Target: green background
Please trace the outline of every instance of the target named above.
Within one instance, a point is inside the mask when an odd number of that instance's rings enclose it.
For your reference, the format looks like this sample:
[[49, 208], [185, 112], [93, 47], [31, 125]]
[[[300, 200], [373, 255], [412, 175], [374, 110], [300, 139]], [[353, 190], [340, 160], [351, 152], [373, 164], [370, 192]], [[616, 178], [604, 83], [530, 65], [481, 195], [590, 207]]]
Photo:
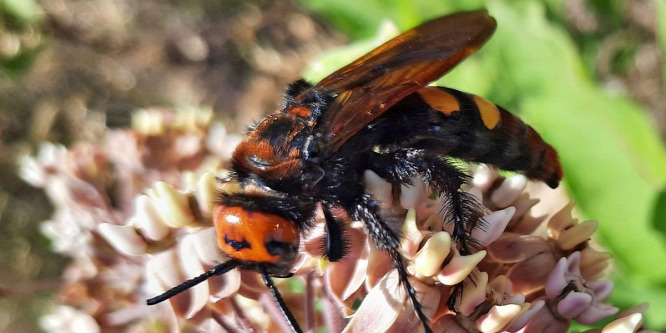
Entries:
[[[565, 173], [564, 185], [585, 218], [600, 221], [596, 239], [614, 256], [614, 267], [608, 277], [615, 282], [615, 290], [608, 302], [623, 309], [644, 302], [651, 303], [647, 315], [647, 328], [666, 330], [666, 245], [663, 232], [666, 226], [666, 195], [664, 189], [666, 178], [666, 157], [663, 140], [648, 112], [625, 94], [611, 91], [595, 74], [595, 54], [604, 35], [623, 28], [624, 1], [588, 1], [587, 5], [597, 12], [603, 27], [596, 35], [575, 35], [569, 32], [564, 23], [564, 1], [523, 0], [519, 1], [451, 1], [395, 1], [306, 0], [301, 2], [308, 8], [320, 14], [333, 25], [359, 41], [343, 51], [322, 59], [323, 64], [310, 71], [307, 76], [315, 79], [355, 58], [377, 43], [370, 37], [377, 32], [382, 19], [390, 19], [402, 31], [430, 18], [457, 11], [485, 8], [498, 20], [498, 29], [490, 41], [475, 55], [460, 65], [437, 83], [480, 95], [518, 114], [558, 150]], [[658, 36], [662, 51], [666, 45], [666, 2], [657, 1]], [[614, 65], [620, 73], [630, 66], [622, 56], [636, 51], [628, 44], [614, 59]]]

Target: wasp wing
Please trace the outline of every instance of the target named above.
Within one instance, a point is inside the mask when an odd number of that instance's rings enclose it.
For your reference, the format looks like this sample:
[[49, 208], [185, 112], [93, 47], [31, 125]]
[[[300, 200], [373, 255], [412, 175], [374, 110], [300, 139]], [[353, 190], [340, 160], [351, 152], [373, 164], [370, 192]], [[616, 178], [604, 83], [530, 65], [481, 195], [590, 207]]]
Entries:
[[484, 10], [449, 15], [425, 23], [390, 40], [369, 53], [326, 77], [312, 88], [339, 94], [326, 112], [317, 131], [324, 139], [330, 151], [336, 151], [350, 138], [361, 129], [403, 98], [442, 76], [457, 64], [482, 46], [495, 31], [496, 21]]

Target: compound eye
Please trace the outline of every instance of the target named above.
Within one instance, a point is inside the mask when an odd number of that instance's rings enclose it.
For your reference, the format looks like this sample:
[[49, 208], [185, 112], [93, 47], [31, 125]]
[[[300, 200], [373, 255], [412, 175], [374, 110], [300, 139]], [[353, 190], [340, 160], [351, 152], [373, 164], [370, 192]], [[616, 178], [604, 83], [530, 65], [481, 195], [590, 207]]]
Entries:
[[266, 249], [269, 254], [274, 255], [280, 255], [284, 253], [288, 244], [286, 243], [274, 240], [271, 240], [265, 244]]

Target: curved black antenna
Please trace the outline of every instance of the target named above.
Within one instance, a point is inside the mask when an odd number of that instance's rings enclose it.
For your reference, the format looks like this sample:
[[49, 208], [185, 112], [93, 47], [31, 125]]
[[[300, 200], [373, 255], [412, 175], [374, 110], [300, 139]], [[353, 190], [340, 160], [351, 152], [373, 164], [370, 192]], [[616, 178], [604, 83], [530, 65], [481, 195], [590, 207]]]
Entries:
[[272, 279], [266, 272], [262, 272], [261, 274], [263, 281], [267, 287], [271, 290], [273, 297], [279, 308], [282, 314], [291, 328], [293, 332], [298, 333], [302, 333], [302, 331], [296, 320], [284, 302], [278, 289], [274, 284]]
[[167, 291], [162, 294], [155, 297], [151, 298], [146, 301], [147, 305], [154, 305], [164, 301], [196, 285], [204, 281], [213, 276], [217, 275], [221, 275], [237, 267], [240, 263], [235, 260], [229, 260], [198, 276], [186, 281], [179, 285]]

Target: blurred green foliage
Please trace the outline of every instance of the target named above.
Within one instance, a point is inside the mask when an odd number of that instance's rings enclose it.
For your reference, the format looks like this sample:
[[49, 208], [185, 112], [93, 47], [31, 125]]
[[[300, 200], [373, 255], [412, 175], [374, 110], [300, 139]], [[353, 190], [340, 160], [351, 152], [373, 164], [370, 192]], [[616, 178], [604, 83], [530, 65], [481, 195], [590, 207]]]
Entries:
[[[666, 227], [666, 194], [662, 194], [666, 184], [666, 150], [655, 125], [644, 108], [622, 94], [610, 92], [596, 76], [596, 53], [602, 42], [602, 37], [624, 27], [625, 1], [594, 0], [585, 2], [598, 14], [599, 26], [592, 34], [570, 33], [565, 24], [564, 1], [548, 0], [429, 1], [423, 0], [412, 1], [300, 0], [303, 5], [322, 16], [338, 29], [357, 41], [344, 50], [331, 53], [313, 65], [306, 77], [315, 81], [389, 38], [385, 28], [376, 36], [381, 20], [390, 19], [401, 31], [412, 27], [425, 20], [460, 10], [486, 8], [498, 20], [498, 30], [488, 44], [478, 53], [441, 80], [441, 84], [484, 96], [518, 114], [558, 150], [565, 170], [565, 186], [586, 218], [599, 220], [598, 239], [614, 256], [616, 265], [610, 275], [617, 287], [609, 302], [623, 309], [646, 301], [651, 303], [646, 324], [652, 329], [666, 329], [666, 283], [666, 242], [664, 238]], [[636, 46], [629, 43], [614, 51], [611, 70], [620, 74], [631, 69]], [[662, 52], [666, 49], [666, 2], [657, 1], [658, 38]]]
[[38, 52], [41, 37], [39, 32], [38, 32], [42, 17], [42, 11], [36, 1], [32, 0], [0, 0], [0, 68], [4, 74], [13, 75], [20, 74], [29, 68]]
[[22, 26], [27, 24], [36, 23], [41, 19], [41, 10], [37, 3], [33, 0], [0, 0], [0, 13], [2, 13], [3, 22], [8, 22], [16, 26]]

